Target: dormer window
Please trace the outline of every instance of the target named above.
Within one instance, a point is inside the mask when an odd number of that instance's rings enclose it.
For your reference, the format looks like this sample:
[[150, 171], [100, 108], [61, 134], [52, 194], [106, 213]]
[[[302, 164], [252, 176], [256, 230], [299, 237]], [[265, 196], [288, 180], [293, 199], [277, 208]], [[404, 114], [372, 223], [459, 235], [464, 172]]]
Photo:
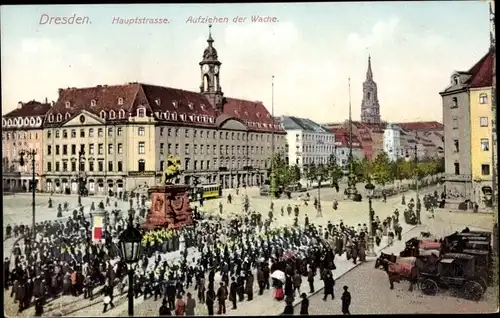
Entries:
[[56, 115], [58, 116], [56, 117], [58, 122], [62, 120], [62, 116], [60, 113]]
[[95, 107], [96, 105], [96, 100], [92, 99], [91, 102], [91, 107]]
[[66, 113], [65, 116], [65, 120], [67, 120], [72, 116], [68, 113]]
[[202, 111], [205, 111], [205, 105], [203, 104], [201, 104], [200, 107]]
[[240, 113], [236, 110], [234, 110], [235, 115], [238, 116], [239, 114]]
[[455, 85], [459, 85], [460, 83], [460, 77], [458, 75], [454, 75], [456, 76], [453, 76], [452, 80], [452, 84]]
[[109, 113], [109, 118], [111, 119], [115, 119], [115, 111], [111, 110]]
[[188, 106], [190, 110], [193, 110], [194, 108], [192, 103], [188, 103]]
[[271, 116], [268, 112], [267, 117], [267, 118], [271, 118]]
[[119, 113], [119, 117], [120, 119], [125, 118], [125, 111], [124, 110], [120, 110]]
[[2, 126], [7, 126], [7, 121], [4, 119], [2, 119]]
[[140, 117], [145, 117], [146, 115], [146, 109], [143, 107], [141, 107], [137, 109], [137, 116]]
[[172, 104], [174, 108], [177, 108], [178, 106], [177, 101], [172, 101]]
[[25, 126], [29, 126], [29, 122], [30, 124], [29, 119], [30, 118], [25, 118], [24, 123]]
[[36, 124], [35, 119], [33, 116], [31, 119], [30, 117], [30, 125], [33, 126]]
[[486, 104], [488, 103], [488, 99], [487, 94], [483, 93], [481, 95], [480, 93], [479, 99], [479, 103], [482, 104]]
[[177, 114], [178, 113], [175, 112], [171, 113], [171, 119], [175, 121], [176, 119], [177, 121]]
[[201, 120], [200, 121], [200, 116], [196, 116], [196, 122], [200, 122]]
[[159, 107], [161, 103], [161, 102], [160, 98], [156, 98], [155, 102]]
[[121, 98], [118, 98], [118, 105], [123, 105], [123, 98], [119, 97]]
[[53, 122], [54, 117], [52, 114], [48, 116], [48, 120], [49, 122]]
[[185, 121], [186, 119], [186, 115], [185, 114], [181, 114], [180, 117], [182, 121]]
[[105, 111], [101, 111], [100, 113], [100, 117], [103, 119], [106, 119], [106, 112]]
[[65, 108], [70, 108], [71, 105], [69, 101], [66, 101], [65, 104]]
[[457, 108], [458, 106], [458, 101], [457, 97], [453, 97], [452, 100], [451, 108]]
[[246, 111], [244, 112], [245, 116], [248, 116], [248, 112]]
[[259, 119], [260, 117], [260, 113], [258, 112], [257, 111], [256, 115]]

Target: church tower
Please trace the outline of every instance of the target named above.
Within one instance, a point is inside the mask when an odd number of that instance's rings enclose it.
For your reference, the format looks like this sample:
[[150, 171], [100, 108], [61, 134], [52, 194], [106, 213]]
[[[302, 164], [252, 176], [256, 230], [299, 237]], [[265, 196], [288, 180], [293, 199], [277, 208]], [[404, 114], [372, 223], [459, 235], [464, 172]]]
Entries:
[[366, 75], [366, 79], [363, 84], [363, 98], [361, 106], [361, 122], [366, 123], [373, 123], [377, 124], [380, 123], [380, 108], [378, 99], [377, 84], [373, 80], [373, 75], [371, 65], [371, 58], [369, 55], [368, 60], [368, 69]]
[[199, 63], [201, 72], [201, 79], [200, 92], [204, 94], [215, 109], [221, 111], [223, 110], [223, 93], [220, 84], [220, 67], [222, 63], [218, 61], [218, 57], [216, 49], [212, 46], [214, 41], [211, 35], [211, 29], [212, 25], [209, 25], [209, 35], [207, 40], [208, 46], [204, 51], [203, 56], [203, 60]]

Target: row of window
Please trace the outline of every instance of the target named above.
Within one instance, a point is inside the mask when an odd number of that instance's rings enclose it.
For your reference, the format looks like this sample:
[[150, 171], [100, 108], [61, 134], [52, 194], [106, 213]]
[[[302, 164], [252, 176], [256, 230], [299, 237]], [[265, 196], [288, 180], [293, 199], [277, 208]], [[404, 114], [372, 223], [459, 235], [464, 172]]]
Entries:
[[21, 139], [32, 139], [33, 137], [36, 139], [40, 138], [39, 137], [38, 133], [34, 133], [28, 132], [30, 133], [25, 132], [19, 133], [21, 132], [12, 132], [14, 133], [6, 132], [8, 133], [4, 132], [2, 134], [2, 139], [5, 140], [10, 140], [12, 137], [12, 140]]
[[[95, 132], [94, 128], [88, 128], [88, 137], [92, 138], [95, 136]], [[104, 128], [97, 128], [97, 137], [104, 137]], [[70, 129], [70, 138], [77, 138], [77, 129]], [[123, 136], [123, 128], [119, 126], [116, 130], [116, 136]], [[80, 129], [79, 134], [79, 138], [85, 138], [86, 134], [85, 129]], [[113, 134], [113, 127], [107, 127], [107, 135], [111, 137]], [[62, 138], [67, 139], [68, 137], [68, 130], [64, 129], [62, 131]], [[61, 138], [61, 130], [57, 129], [55, 132], [55, 138]], [[48, 129], [47, 134], [48, 139], [52, 138], [52, 131]], [[138, 127], [142, 129], [144, 134], [144, 127]]]
[[2, 119], [2, 126], [5, 127], [18, 127], [29, 126], [33, 127], [40, 126], [42, 123], [42, 118], [40, 117], [27, 117], [23, 118], [19, 117], [18, 118], [14, 118]]
[[[73, 161], [73, 162], [62, 161], [62, 163], [57, 161], [54, 167], [54, 172], [77, 172], [77, 162]], [[89, 160], [87, 170], [85, 166], [85, 162], [80, 162], [79, 171], [86, 171], [93, 172], [95, 171], [104, 172], [104, 160], [97, 160], [97, 168], [93, 160]], [[114, 170], [114, 164], [113, 160], [108, 162], [107, 172], [123, 172], [123, 162], [118, 160], [116, 170]], [[52, 166], [52, 162], [47, 162], [47, 172], [52, 172], [53, 167]]]
[[[219, 154], [243, 155], [256, 154], [264, 154], [264, 146], [239, 146], [219, 145]], [[198, 145], [194, 144], [193, 147], [193, 154], [206, 154], [208, 155], [213, 154], [217, 154], [217, 146], [215, 145], [209, 146], [211, 145]], [[168, 143], [166, 149], [164, 143], [160, 143], [160, 147], [159, 150], [160, 154], [179, 154], [179, 144], [175, 144], [175, 149], [172, 143]], [[184, 151], [185, 154], [190, 154], [190, 150], [191, 148], [190, 144], [185, 144]], [[145, 146], [144, 142], [139, 142], [139, 150], [142, 146], [145, 150]], [[270, 152], [271, 151], [271, 147], [267, 145], [267, 151]], [[282, 147], [276, 147], [276, 150], [280, 151]]]
[[[481, 127], [488, 127], [489, 125], [489, 118], [487, 117], [479, 117], [480, 128]], [[454, 129], [458, 129], [459, 127], [459, 123], [458, 118], [453, 118], [452, 121], [452, 128]]]
[[[76, 155], [77, 151], [77, 147], [76, 143], [71, 145], [62, 145], [62, 147], [59, 145], [55, 145], [55, 155]], [[97, 155], [104, 155], [104, 144], [100, 143], [97, 146]], [[95, 155], [95, 144], [88, 144], [88, 155]], [[110, 155], [114, 154], [114, 144], [108, 144], [107, 149], [107, 153]], [[123, 154], [123, 143], [118, 143], [116, 148], [118, 154]], [[47, 155], [52, 155], [52, 145], [47, 145]], [[85, 152], [85, 145], [80, 143], [80, 151]]]
[[[108, 161], [107, 170], [105, 170], [105, 164], [104, 160], [97, 160], [97, 166], [94, 160], [89, 160], [86, 168], [85, 162], [80, 162], [79, 171], [98, 172], [123, 172], [123, 161], [118, 161], [115, 169], [114, 161]], [[256, 168], [267, 168], [267, 160], [253, 160], [249, 161], [241, 160], [234, 160], [226, 159], [221, 161], [220, 164], [231, 170], [232, 169], [236, 170], [241, 169], [245, 166], [249, 165]], [[77, 172], [77, 162], [57, 161], [53, 167], [51, 162], [47, 162], [47, 172]], [[210, 160], [192, 160], [186, 159], [184, 162], [184, 169], [188, 171], [195, 170], [209, 170], [212, 168]], [[137, 171], [141, 172], [146, 171], [146, 162], [143, 158], [137, 161]], [[165, 169], [165, 161], [160, 161], [160, 166], [159, 170], [162, 171]], [[213, 164], [215, 168], [217, 165], [217, 159], [213, 159]]]
[[[489, 176], [490, 174], [490, 165], [488, 164], [482, 164], [481, 167], [481, 175], [485, 176]], [[454, 165], [454, 174], [456, 175], [460, 175], [460, 164], [459, 162], [455, 162]]]
[[[481, 137], [480, 142], [481, 151], [489, 151], [489, 139], [487, 138], [482, 138]], [[454, 149], [452, 150], [456, 153], [459, 153], [460, 151], [460, 144], [458, 139], [454, 139], [456, 140], [453, 140]]]
[[[264, 146], [225, 146], [221, 145], [219, 148], [219, 154], [222, 155], [249, 155], [264, 154]], [[206, 155], [217, 154], [217, 148], [216, 144], [211, 147], [208, 145], [192, 145], [188, 143], [184, 145], [184, 154], [187, 155], [191, 154], [191, 148], [193, 154], [208, 154]], [[47, 155], [52, 155], [54, 150], [54, 155], [77, 155], [77, 147], [76, 143], [71, 145], [55, 145], [55, 150], [52, 145], [47, 145]], [[159, 152], [161, 154], [179, 154], [179, 144], [173, 144], [169, 143], [166, 148], [164, 143], [160, 143]], [[146, 154], [146, 142], [138, 142], [138, 154]], [[97, 145], [97, 155], [104, 155], [105, 146], [102, 142]], [[115, 145], [111, 143], [107, 145], [107, 155], [113, 155], [115, 150]], [[91, 155], [95, 155], [95, 144], [88, 144], [88, 150], [86, 154]], [[123, 143], [118, 143], [116, 146], [116, 154], [123, 154], [124, 148]], [[85, 144], [80, 144], [80, 151], [85, 152]], [[277, 146], [274, 150], [279, 151], [283, 150], [282, 147]], [[267, 148], [267, 152], [271, 152], [271, 148], [268, 144]]]
[[298, 152], [315, 153], [333, 153], [336, 147], [333, 145], [303, 145], [302, 147], [297, 145], [296, 147], [296, 151]]
[[[249, 134], [244, 133], [226, 132], [221, 131], [218, 138], [223, 139], [240, 140], [247, 141], [249, 140], [264, 141], [264, 134], [251, 133]], [[186, 128], [183, 135], [187, 138], [191, 137], [196, 138], [198, 137], [203, 138], [205, 134], [207, 139], [213, 138], [214, 140], [217, 136], [216, 131], [204, 130], [191, 130]], [[167, 128], [167, 136], [171, 137], [172, 136], [179, 137], [180, 132], [180, 128]], [[137, 127], [138, 136], [145, 136], [145, 127]], [[88, 128], [88, 137], [95, 137], [95, 128]], [[104, 137], [104, 128], [97, 128], [97, 137]], [[77, 129], [70, 129], [70, 138], [77, 138]], [[123, 136], [123, 128], [119, 126], [116, 130], [117, 136]], [[113, 136], [113, 126], [106, 129], [109, 137]], [[64, 129], [62, 131], [62, 138], [68, 138], [68, 130]], [[86, 134], [85, 129], [80, 129], [80, 138], [85, 138]], [[61, 138], [61, 130], [57, 129], [55, 132], [55, 138]], [[276, 135], [275, 137], [277, 141], [284, 140], [284, 135]], [[52, 130], [47, 130], [47, 137], [49, 140], [52, 136]], [[165, 132], [165, 128], [160, 128], [160, 136], [164, 136]], [[267, 141], [270, 142], [271, 138], [271, 134], [267, 134]], [[10, 139], [10, 133], [9, 132], [6, 139]]]
[[[488, 102], [488, 95], [485, 93], [481, 93], [479, 96], [479, 104], [487, 104]], [[457, 108], [458, 106], [458, 98], [453, 96], [451, 104], [451, 108]]]
[[[303, 136], [303, 140], [308, 141], [314, 140], [317, 141], [330, 142], [334, 142], [334, 135], [318, 135], [308, 134], [304, 134]], [[300, 134], [296, 134], [296, 141], [299, 142], [300, 140]]]

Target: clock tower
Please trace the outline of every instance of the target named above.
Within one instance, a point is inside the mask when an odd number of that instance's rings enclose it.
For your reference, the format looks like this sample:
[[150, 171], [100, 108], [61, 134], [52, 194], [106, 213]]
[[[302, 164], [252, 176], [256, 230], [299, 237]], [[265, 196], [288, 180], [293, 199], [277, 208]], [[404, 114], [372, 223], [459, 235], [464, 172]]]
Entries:
[[363, 84], [363, 98], [361, 108], [361, 122], [366, 123], [372, 123], [376, 124], [380, 123], [380, 108], [378, 98], [378, 92], [377, 85], [373, 79], [373, 75], [371, 65], [371, 58], [369, 55], [368, 60], [368, 69], [366, 74], [366, 78]]
[[223, 93], [220, 84], [220, 67], [222, 63], [218, 61], [218, 57], [217, 52], [213, 45], [214, 40], [212, 39], [211, 30], [212, 25], [209, 25], [209, 35], [207, 40], [208, 46], [204, 51], [202, 61], [199, 63], [201, 72], [201, 79], [200, 92], [205, 95], [211, 104], [216, 110], [223, 111]]

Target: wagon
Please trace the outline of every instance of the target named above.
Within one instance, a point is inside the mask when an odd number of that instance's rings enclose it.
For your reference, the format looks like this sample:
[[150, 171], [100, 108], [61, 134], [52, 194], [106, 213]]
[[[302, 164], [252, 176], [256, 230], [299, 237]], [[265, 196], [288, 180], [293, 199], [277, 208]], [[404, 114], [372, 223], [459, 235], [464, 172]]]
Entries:
[[486, 251], [490, 252], [491, 246], [490, 242], [486, 241], [468, 240], [465, 245], [465, 249], [476, 249]]
[[490, 287], [493, 283], [493, 266], [491, 254], [488, 251], [476, 249], [465, 249], [462, 253], [474, 256], [476, 260], [476, 271], [478, 274], [478, 276], [485, 278]]
[[438, 265], [438, 269], [436, 273], [421, 273], [420, 288], [423, 293], [427, 295], [436, 295], [440, 287], [446, 287], [461, 290], [466, 298], [477, 301], [481, 299], [487, 289], [487, 285], [485, 279], [477, 275], [476, 260], [474, 256], [461, 253], [450, 253], [443, 255]]

